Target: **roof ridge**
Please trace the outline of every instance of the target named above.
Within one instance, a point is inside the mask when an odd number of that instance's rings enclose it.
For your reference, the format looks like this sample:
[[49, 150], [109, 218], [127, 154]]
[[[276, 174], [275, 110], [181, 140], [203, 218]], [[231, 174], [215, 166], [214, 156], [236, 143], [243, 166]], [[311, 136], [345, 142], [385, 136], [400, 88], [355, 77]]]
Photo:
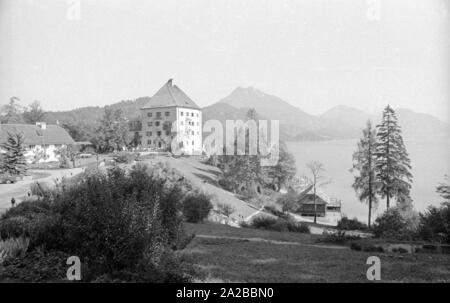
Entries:
[[172, 79], [168, 79], [170, 80], [166, 83], [166, 86], [169, 85], [168, 87], [168, 91], [176, 106], [177, 104], [177, 100], [174, 96], [171, 91], [172, 83]]

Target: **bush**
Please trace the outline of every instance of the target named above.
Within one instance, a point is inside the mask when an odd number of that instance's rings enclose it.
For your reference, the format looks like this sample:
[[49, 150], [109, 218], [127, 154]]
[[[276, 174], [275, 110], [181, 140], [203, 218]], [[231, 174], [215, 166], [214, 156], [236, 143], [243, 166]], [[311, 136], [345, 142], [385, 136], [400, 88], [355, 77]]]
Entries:
[[382, 253], [384, 252], [384, 248], [382, 246], [374, 245], [366, 245], [368, 246], [363, 246], [363, 251], [366, 252], [377, 252]]
[[339, 220], [337, 225], [337, 229], [342, 230], [358, 230], [363, 231], [368, 229], [367, 225], [357, 220], [356, 218], [350, 219], [344, 216]]
[[271, 229], [272, 226], [277, 223], [277, 219], [273, 217], [264, 216], [260, 216], [253, 219], [250, 224], [253, 228], [261, 229], [265, 229], [267, 230]]
[[20, 237], [18, 238], [10, 238], [4, 241], [0, 239], [0, 264], [2, 264], [6, 259], [11, 258], [18, 256], [24, 256], [28, 248], [29, 244], [29, 238]]
[[288, 221], [288, 223], [287, 227], [289, 232], [307, 233], [310, 233], [310, 229], [308, 225], [303, 223]]
[[331, 233], [326, 235], [322, 238], [318, 239], [318, 242], [330, 243], [339, 244], [344, 244], [348, 242], [348, 241], [352, 241], [360, 239], [360, 237], [358, 236], [347, 235], [345, 231], [338, 231], [335, 233]]
[[360, 251], [362, 250], [362, 246], [358, 243], [356, 242], [352, 242], [350, 245], [350, 247], [351, 249], [356, 251]]
[[309, 227], [306, 224], [280, 218], [276, 218], [264, 216], [254, 218], [250, 224], [251, 227], [259, 229], [270, 230], [282, 232], [288, 231], [290, 232], [309, 233], [310, 231]]
[[[100, 277], [108, 277], [113, 280], [125, 277], [137, 281], [156, 282], [185, 282], [191, 278], [190, 264], [184, 264], [185, 260], [173, 254], [173, 250], [186, 245], [188, 240], [182, 229], [181, 202], [184, 194], [178, 185], [161, 178], [151, 175], [145, 166], [137, 166], [127, 174], [121, 168], [114, 168], [105, 173], [95, 171], [87, 172], [83, 175], [52, 190], [51, 195], [44, 195], [41, 200], [34, 203], [22, 203], [6, 212], [0, 221], [0, 235], [9, 237], [18, 234], [30, 237], [30, 251], [35, 253], [41, 246], [44, 255], [52, 256], [52, 251], [79, 256], [86, 268], [83, 281], [93, 281]], [[49, 279], [55, 277], [49, 272], [41, 275], [47, 275]], [[28, 264], [28, 258], [17, 262], [24, 262]], [[47, 270], [56, 270], [49, 265]]]
[[450, 206], [444, 204], [440, 207], [430, 206], [426, 212], [420, 215], [420, 219], [418, 231], [418, 236], [423, 240], [450, 244]]
[[0, 281], [5, 282], [9, 281], [12, 282], [55, 282], [64, 280], [66, 277], [67, 266], [66, 261], [70, 255], [62, 252], [53, 251], [47, 252], [40, 250], [34, 250], [23, 256], [15, 256], [17, 257], [7, 259], [0, 268]]
[[201, 222], [206, 219], [209, 213], [213, 206], [210, 201], [210, 197], [205, 194], [201, 193], [193, 193], [195, 194], [190, 194], [184, 199], [183, 204], [183, 214], [187, 222], [196, 223]]
[[264, 209], [268, 212], [280, 218], [288, 220], [291, 219], [290, 215], [285, 212], [279, 210], [274, 206], [270, 205], [266, 205], [265, 207], [264, 205]]
[[234, 214], [235, 209], [234, 207], [228, 204], [223, 203], [219, 203], [217, 204], [218, 212], [220, 213], [227, 217], [229, 217], [233, 212]]
[[391, 208], [386, 210], [383, 214], [376, 219], [373, 225], [372, 229], [373, 233], [376, 238], [382, 238], [400, 240], [410, 240], [414, 236], [414, 232], [411, 229], [409, 225], [407, 220], [405, 219], [397, 208]]

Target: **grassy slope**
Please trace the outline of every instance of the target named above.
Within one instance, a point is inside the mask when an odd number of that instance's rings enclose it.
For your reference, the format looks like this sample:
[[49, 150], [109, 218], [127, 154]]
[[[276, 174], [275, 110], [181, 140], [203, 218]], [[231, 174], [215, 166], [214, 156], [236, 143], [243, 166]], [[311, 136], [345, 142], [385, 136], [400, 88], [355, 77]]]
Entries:
[[[280, 245], [242, 240], [195, 238], [185, 250], [205, 272], [210, 278], [232, 282], [365, 282], [367, 268], [366, 261], [369, 256], [375, 255], [381, 258], [381, 281], [409, 282], [432, 281], [443, 281], [450, 282], [450, 255], [404, 254], [394, 254], [359, 252], [348, 250], [341, 250], [310, 246], [288, 245]], [[205, 235], [246, 238], [256, 238], [312, 244], [319, 236], [290, 233], [284, 233], [247, 229], [242, 229], [216, 224], [204, 223], [206, 224], [186, 224], [186, 230], [201, 235]]]

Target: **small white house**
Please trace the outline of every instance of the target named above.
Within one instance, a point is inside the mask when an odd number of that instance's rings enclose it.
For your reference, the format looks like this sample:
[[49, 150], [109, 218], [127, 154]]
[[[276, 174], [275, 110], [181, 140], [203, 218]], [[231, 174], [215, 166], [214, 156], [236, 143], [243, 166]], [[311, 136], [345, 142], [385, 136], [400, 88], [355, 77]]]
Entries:
[[37, 162], [37, 163], [58, 161], [59, 157], [56, 152], [59, 149], [75, 143], [75, 142], [65, 129], [57, 125], [48, 125], [44, 122], [37, 122], [36, 125], [28, 124], [0, 124], [0, 151], [2, 151], [1, 145], [7, 142], [8, 133], [22, 133], [24, 137], [25, 156], [28, 163]]

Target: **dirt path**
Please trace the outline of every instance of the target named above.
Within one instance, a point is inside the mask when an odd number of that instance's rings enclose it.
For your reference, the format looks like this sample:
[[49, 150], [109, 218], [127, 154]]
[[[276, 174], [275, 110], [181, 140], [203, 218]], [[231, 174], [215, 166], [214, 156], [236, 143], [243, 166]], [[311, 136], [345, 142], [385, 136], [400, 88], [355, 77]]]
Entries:
[[320, 248], [330, 249], [347, 250], [351, 248], [345, 246], [327, 245], [323, 245], [307, 244], [296, 242], [283, 241], [271, 240], [260, 238], [249, 238], [237, 237], [223, 236], [201, 235], [196, 235], [195, 237], [199, 238], [208, 239], [220, 239], [233, 240], [240, 241], [259, 242], [272, 244], [277, 245], [289, 245], [304, 246]]
[[82, 172], [82, 168], [74, 168], [70, 169], [44, 170], [32, 170], [38, 172], [49, 173], [50, 176], [36, 180], [19, 181], [19, 182], [12, 184], [0, 184], [0, 214], [2, 213], [11, 206], [11, 198], [14, 197], [16, 201], [16, 203], [20, 203], [21, 200], [25, 198], [29, 190], [32, 183], [37, 182], [49, 184], [53, 184], [56, 179], [60, 180], [64, 177], [70, 177], [78, 174]]

